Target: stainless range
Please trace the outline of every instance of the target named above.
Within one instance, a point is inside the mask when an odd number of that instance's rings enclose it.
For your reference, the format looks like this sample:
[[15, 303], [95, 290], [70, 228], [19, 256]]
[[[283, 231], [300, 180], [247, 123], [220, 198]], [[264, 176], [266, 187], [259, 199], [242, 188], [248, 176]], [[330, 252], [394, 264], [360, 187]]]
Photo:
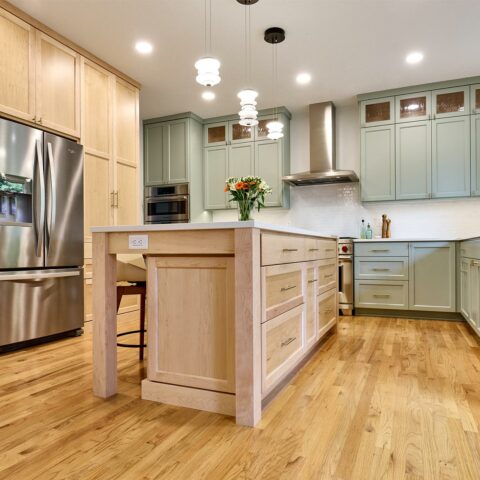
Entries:
[[338, 260], [339, 270], [338, 274], [339, 284], [339, 308], [344, 315], [351, 315], [353, 312], [354, 299], [353, 268], [353, 238], [339, 238], [338, 245]]

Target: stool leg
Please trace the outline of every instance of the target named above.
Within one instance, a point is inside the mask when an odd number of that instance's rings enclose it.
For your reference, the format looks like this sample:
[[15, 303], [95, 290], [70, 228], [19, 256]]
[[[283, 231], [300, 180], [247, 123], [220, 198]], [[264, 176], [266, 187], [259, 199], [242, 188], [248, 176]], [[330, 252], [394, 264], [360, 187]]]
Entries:
[[144, 356], [144, 343], [145, 321], [145, 293], [141, 293], [140, 312], [140, 343], [139, 356], [140, 360], [143, 360]]

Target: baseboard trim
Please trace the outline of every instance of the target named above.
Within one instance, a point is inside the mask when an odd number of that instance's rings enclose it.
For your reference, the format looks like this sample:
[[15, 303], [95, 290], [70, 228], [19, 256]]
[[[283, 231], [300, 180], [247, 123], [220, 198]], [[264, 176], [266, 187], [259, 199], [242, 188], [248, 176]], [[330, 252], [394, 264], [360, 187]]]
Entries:
[[141, 384], [142, 389], [141, 394], [141, 399], [189, 408], [232, 416], [235, 416], [236, 410], [236, 404], [235, 395], [224, 393], [183, 386], [154, 382], [144, 378]]
[[464, 322], [465, 320], [459, 312], [442, 312], [420, 311], [407, 310], [373, 309], [355, 308], [354, 316], [359, 316], [391, 317], [400, 318], [404, 318], [432, 320], [456, 321], [460, 321]]

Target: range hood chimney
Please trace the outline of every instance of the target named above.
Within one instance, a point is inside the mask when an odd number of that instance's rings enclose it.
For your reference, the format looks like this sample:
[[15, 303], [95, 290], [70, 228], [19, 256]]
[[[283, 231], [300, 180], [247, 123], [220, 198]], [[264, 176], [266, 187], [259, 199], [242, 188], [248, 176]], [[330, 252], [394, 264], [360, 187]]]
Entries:
[[283, 181], [293, 186], [321, 185], [326, 184], [336, 184], [358, 182], [358, 177], [354, 171], [346, 170], [336, 170], [336, 163], [335, 140], [335, 105], [331, 102], [316, 103], [309, 106], [310, 142], [310, 171], [293, 174], [283, 177]]

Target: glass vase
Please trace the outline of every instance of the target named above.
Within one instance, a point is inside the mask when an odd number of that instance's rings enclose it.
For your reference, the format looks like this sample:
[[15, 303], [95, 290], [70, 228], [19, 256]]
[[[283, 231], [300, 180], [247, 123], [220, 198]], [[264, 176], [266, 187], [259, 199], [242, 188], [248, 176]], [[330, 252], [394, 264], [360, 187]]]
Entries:
[[237, 202], [238, 210], [238, 220], [241, 221], [247, 221], [252, 220], [251, 213], [253, 209], [253, 205], [249, 202]]

